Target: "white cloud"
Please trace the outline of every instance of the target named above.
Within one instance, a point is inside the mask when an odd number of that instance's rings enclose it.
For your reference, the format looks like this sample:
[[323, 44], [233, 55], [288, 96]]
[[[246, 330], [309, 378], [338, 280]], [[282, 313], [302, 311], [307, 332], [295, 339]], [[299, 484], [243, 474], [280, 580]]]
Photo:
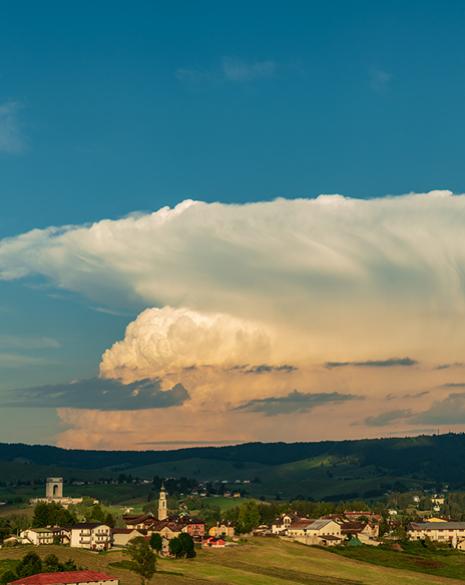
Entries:
[[175, 76], [179, 81], [193, 84], [208, 83], [212, 83], [220, 81], [224, 81], [236, 83], [242, 83], [262, 79], [269, 79], [274, 77], [278, 68], [277, 64], [274, 60], [248, 61], [233, 57], [224, 56], [221, 60], [219, 67], [207, 69], [193, 68], [186, 67], [178, 68], [175, 72]]
[[259, 363], [268, 359], [270, 354], [270, 341], [269, 334], [259, 326], [222, 314], [203, 314], [186, 309], [174, 309], [169, 306], [161, 309], [153, 308], [142, 312], [135, 321], [128, 326], [124, 340], [116, 343], [103, 354], [100, 370], [103, 376], [128, 380], [139, 379], [145, 370], [148, 377], [165, 376], [174, 370], [191, 369], [201, 365], [228, 367], [247, 362]]
[[0, 348], [28, 349], [58, 349], [61, 345], [58, 341], [50, 337], [38, 336], [5, 335], [0, 335]]
[[237, 82], [243, 82], [261, 78], [270, 78], [274, 76], [276, 72], [277, 66], [275, 62], [271, 60], [257, 61], [250, 62], [235, 58], [229, 57], [224, 57], [222, 61], [222, 72], [226, 80]]
[[102, 307], [152, 306], [190, 309], [203, 314], [220, 313], [242, 321], [256, 322], [276, 336], [276, 359], [282, 363], [305, 359], [329, 361], [376, 360], [400, 356], [449, 362], [462, 360], [465, 342], [457, 325], [465, 315], [465, 240], [462, 229], [465, 222], [465, 197], [443, 192], [368, 200], [351, 199], [340, 196], [321, 196], [316, 199], [286, 200], [240, 205], [186, 201], [174, 208], [112, 221], [107, 219], [88, 226], [71, 226], [38, 230], [0, 241], [0, 278], [11, 279], [39, 274], [63, 289], [80, 292]]
[[[59, 288], [77, 292], [89, 298], [89, 305], [111, 310], [137, 306], [156, 307], [144, 310], [128, 327], [124, 336], [103, 354], [100, 375], [129, 383], [145, 378], [160, 378], [163, 391], [181, 383], [191, 399], [163, 411], [163, 425], [153, 426], [154, 410], [146, 411], [141, 419], [114, 412], [108, 420], [112, 430], [100, 435], [93, 426], [106, 415], [71, 408], [59, 410], [66, 428], [59, 441], [66, 446], [135, 446], [145, 441], [188, 441], [189, 437], [213, 443], [235, 435], [239, 440], [274, 440], [279, 424], [279, 438], [292, 440], [379, 435], [379, 425], [356, 424], [363, 419], [378, 422], [389, 395], [392, 412], [426, 412], [440, 393], [459, 381], [453, 368], [434, 369], [440, 364], [462, 364], [465, 350], [463, 323], [465, 316], [465, 196], [443, 191], [367, 200], [325, 195], [312, 199], [285, 200], [239, 205], [185, 201], [175, 208], [82, 226], [67, 226], [36, 230], [0, 241], [0, 278], [15, 279], [39, 276]], [[316, 408], [268, 416], [245, 405], [296, 404], [322, 396], [363, 396], [365, 400], [330, 400]], [[388, 423], [406, 431], [416, 422], [412, 416]], [[335, 424], [327, 426], [328, 415]]]
[[20, 153], [24, 148], [24, 142], [20, 130], [18, 118], [18, 113], [19, 107], [18, 103], [9, 101], [0, 105], [0, 152], [12, 154]]

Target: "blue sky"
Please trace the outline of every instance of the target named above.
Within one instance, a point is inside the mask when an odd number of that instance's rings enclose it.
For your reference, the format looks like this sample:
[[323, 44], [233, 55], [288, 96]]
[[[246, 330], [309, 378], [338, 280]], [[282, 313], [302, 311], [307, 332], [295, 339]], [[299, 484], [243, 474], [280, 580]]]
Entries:
[[[0, 8], [0, 163], [1, 191], [0, 238], [14, 237], [29, 230], [119, 218], [136, 211], [154, 211], [190, 198], [207, 202], [240, 203], [332, 193], [361, 198], [445, 189], [461, 194], [465, 189], [463, 136], [465, 131], [465, 5], [461, 2], [278, 1], [192, 2], [23, 2], [7, 2]], [[0, 282], [0, 334], [4, 336], [0, 391], [95, 377], [103, 352], [124, 335], [124, 328], [149, 304], [141, 297], [105, 303], [97, 302], [39, 273], [25, 279]], [[32, 425], [22, 438], [11, 414], [31, 422], [38, 414], [34, 409], [11, 409], [0, 411], [0, 440], [52, 440], [60, 424], [53, 408], [39, 410], [44, 425]], [[37, 339], [46, 337], [57, 343], [37, 346]]]

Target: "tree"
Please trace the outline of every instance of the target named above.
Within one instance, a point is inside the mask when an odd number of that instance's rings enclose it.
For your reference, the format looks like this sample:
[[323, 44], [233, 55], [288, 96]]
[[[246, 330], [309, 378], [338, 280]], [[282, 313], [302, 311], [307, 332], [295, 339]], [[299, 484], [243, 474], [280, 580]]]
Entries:
[[32, 526], [36, 528], [41, 527], [61, 525], [71, 525], [75, 524], [77, 520], [74, 514], [56, 502], [40, 502], [35, 505], [32, 523]]
[[175, 537], [169, 541], [169, 550], [170, 554], [178, 558], [181, 556], [182, 548], [182, 544], [179, 539], [179, 537]]
[[186, 533], [181, 533], [179, 536], [174, 538], [169, 541], [169, 550], [171, 554], [177, 558], [192, 558], [196, 556], [194, 545], [194, 541], [190, 535]]
[[45, 557], [44, 562], [44, 567], [43, 567], [46, 572], [58, 572], [62, 570], [62, 566], [57, 556], [53, 554], [50, 554]]
[[61, 565], [61, 571], [72, 571], [81, 570], [76, 564], [74, 560], [70, 559], [69, 559], [62, 564]]
[[114, 528], [115, 524], [115, 520], [113, 515], [111, 513], [107, 513], [104, 520], [104, 523], [109, 526], [113, 528]]
[[181, 543], [182, 551], [182, 555], [188, 558], [194, 558], [196, 555], [194, 543], [193, 539], [190, 534], [185, 533], [181, 533], [178, 537]]
[[40, 558], [37, 554], [33, 552], [28, 552], [22, 559], [17, 566], [16, 571], [18, 577], [25, 577], [33, 575], [42, 572], [42, 563]]
[[95, 504], [92, 508], [89, 519], [98, 522], [104, 522], [105, 518], [105, 515], [100, 505], [99, 504]]
[[237, 529], [239, 533], [246, 533], [250, 532], [259, 525], [260, 521], [260, 515], [258, 507], [256, 501], [249, 501], [241, 505], [239, 509]]
[[0, 577], [0, 584], [3, 585], [10, 583], [18, 578], [17, 574], [16, 574], [11, 570], [6, 570]]
[[150, 539], [150, 545], [152, 549], [158, 552], [162, 551], [162, 537], [157, 533], [153, 533]]
[[153, 576], [156, 570], [156, 557], [149, 543], [143, 537], [139, 537], [131, 540], [128, 544], [125, 551], [130, 558], [131, 570], [140, 576], [142, 585]]

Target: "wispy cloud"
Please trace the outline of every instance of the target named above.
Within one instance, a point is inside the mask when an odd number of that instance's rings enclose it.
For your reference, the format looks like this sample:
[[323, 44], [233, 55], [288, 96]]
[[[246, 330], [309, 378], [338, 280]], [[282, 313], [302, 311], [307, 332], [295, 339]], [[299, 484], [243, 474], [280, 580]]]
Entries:
[[15, 368], [31, 366], [36, 366], [49, 365], [53, 362], [44, 357], [31, 356], [23, 355], [15, 353], [0, 353], [0, 366], [3, 368]]
[[50, 337], [34, 336], [4, 335], [0, 335], [0, 349], [6, 348], [11, 349], [55, 349], [60, 347], [61, 345], [58, 341]]
[[157, 380], [144, 380], [126, 385], [116, 380], [110, 380], [99, 378], [91, 378], [62, 384], [46, 385], [12, 390], [5, 398], [3, 406], [16, 407], [37, 407], [60, 408], [91, 409], [115, 411], [166, 408], [183, 404], [189, 397], [188, 391], [179, 383], [167, 390], [161, 390], [161, 383]]
[[175, 72], [175, 76], [179, 81], [196, 84], [224, 81], [235, 83], [242, 83], [262, 79], [270, 79], [274, 77], [278, 69], [277, 63], [272, 60], [247, 60], [225, 56], [221, 60], [219, 65], [210, 69], [191, 67], [184, 67], [178, 68]]
[[421, 390], [423, 391], [403, 393], [405, 394], [390, 393], [386, 395], [386, 400], [401, 399], [418, 399], [426, 396], [430, 394], [430, 390]]
[[378, 68], [373, 68], [370, 71], [369, 79], [370, 77], [370, 86], [372, 90], [378, 93], [381, 93], [385, 91], [391, 82], [393, 78], [392, 74], [382, 69]]
[[452, 393], [444, 399], [433, 403], [430, 408], [412, 418], [410, 422], [424, 424], [459, 424], [463, 425], [465, 422], [465, 392], [461, 393]]
[[273, 365], [267, 364], [261, 364], [257, 365], [238, 365], [234, 366], [229, 370], [240, 372], [246, 374], [261, 374], [278, 373], [282, 373], [289, 374], [297, 371], [299, 369], [297, 367], [289, 364]]
[[11, 154], [17, 154], [23, 151], [25, 146], [23, 137], [20, 130], [20, 126], [18, 118], [18, 112], [20, 108], [17, 102], [10, 101], [0, 104], [0, 152]]
[[404, 419], [410, 417], [412, 413], [412, 411], [408, 409], [401, 409], [397, 410], [394, 410], [382, 413], [378, 415], [368, 417], [363, 421], [367, 426], [374, 427], [381, 427], [386, 426], [398, 420]]
[[416, 365], [418, 362], [408, 357], [402, 358], [391, 358], [383, 360], [352, 361], [343, 361], [339, 362], [333, 361], [325, 363], [325, 368], [330, 369], [344, 367], [352, 367], [375, 368], [402, 367], [408, 367]]
[[361, 397], [350, 394], [344, 394], [336, 392], [326, 393], [305, 393], [294, 390], [285, 396], [264, 398], [252, 400], [245, 403], [236, 408], [236, 410], [265, 414], [267, 416], [273, 416], [283, 414], [300, 413], [309, 411], [319, 406], [358, 399]]
[[464, 367], [465, 365], [463, 362], [455, 362], [453, 363], [445, 363], [437, 365], [434, 369], [439, 370], [458, 368]]
[[271, 60], [257, 61], [245, 61], [240, 59], [229, 57], [224, 57], [222, 60], [222, 72], [225, 79], [235, 82], [243, 82], [263, 78], [271, 78], [275, 75], [277, 68], [276, 62]]

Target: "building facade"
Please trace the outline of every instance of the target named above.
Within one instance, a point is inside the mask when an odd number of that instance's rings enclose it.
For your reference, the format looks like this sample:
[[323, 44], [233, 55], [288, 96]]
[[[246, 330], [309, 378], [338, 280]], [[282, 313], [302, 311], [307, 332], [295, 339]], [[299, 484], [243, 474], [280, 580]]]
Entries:
[[85, 548], [91, 550], [106, 550], [110, 548], [112, 543], [112, 532], [111, 527], [105, 524], [95, 523], [81, 523], [69, 528], [70, 537], [69, 538], [71, 547], [80, 548]]
[[451, 544], [456, 547], [463, 541], [465, 540], [465, 522], [460, 522], [436, 521], [434, 522], [427, 522], [411, 523], [407, 531], [407, 535], [410, 540], [423, 540], [428, 539], [435, 542]]

